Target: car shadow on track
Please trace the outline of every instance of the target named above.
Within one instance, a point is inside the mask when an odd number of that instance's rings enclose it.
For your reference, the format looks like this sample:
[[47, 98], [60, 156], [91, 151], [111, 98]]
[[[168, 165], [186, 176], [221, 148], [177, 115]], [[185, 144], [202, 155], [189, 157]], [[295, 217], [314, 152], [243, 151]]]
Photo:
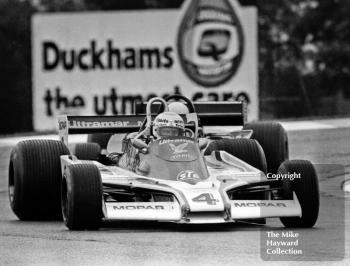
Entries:
[[[291, 230], [294, 228], [287, 228], [274, 222], [274, 223], [261, 224], [242, 221], [233, 223], [215, 224], [180, 224], [168, 222], [144, 221], [104, 221], [101, 225], [100, 229], [94, 232], [106, 232], [129, 233], [130, 231], [137, 232], [210, 232], [229, 232], [240, 231], [238, 232], [247, 231], [271, 231], [276, 230], [283, 231]], [[34, 227], [37, 228], [41, 227], [43, 229], [45, 228], [49, 230], [55, 228], [61, 232], [62, 226], [64, 232], [69, 230], [64, 226], [63, 221], [45, 220], [47, 221], [28, 221], [12, 220], [8, 221], [10, 226], [20, 226], [23, 228], [30, 228]], [[313, 230], [323, 230], [317, 227], [310, 229]], [[310, 230], [309, 228], [302, 229], [298, 227], [298, 230]]]
[[275, 227], [266, 227], [262, 224], [256, 224], [243, 222], [220, 224], [180, 224], [164, 222], [136, 221], [120, 221], [116, 222], [104, 222], [100, 230], [103, 231], [118, 231], [118, 233], [129, 232], [129, 230], [138, 231], [157, 232], [161, 231], [178, 232], [209, 232], [218, 231], [216, 232], [225, 231], [252, 231], [269, 230], [273, 230]]
[[317, 226], [313, 228], [287, 228], [272, 218], [267, 220], [266, 224], [254, 223], [246, 221], [239, 221], [234, 223], [212, 224], [181, 224], [166, 222], [144, 221], [107, 221], [103, 222], [100, 231], [110, 231], [108, 232], [116, 231], [120, 233], [132, 231], [159, 232], [160, 231], [167, 232], [210, 232], [217, 231], [215, 232], [240, 231], [268, 231], [275, 230], [286, 231], [296, 229], [299, 231], [317, 231], [325, 229]]

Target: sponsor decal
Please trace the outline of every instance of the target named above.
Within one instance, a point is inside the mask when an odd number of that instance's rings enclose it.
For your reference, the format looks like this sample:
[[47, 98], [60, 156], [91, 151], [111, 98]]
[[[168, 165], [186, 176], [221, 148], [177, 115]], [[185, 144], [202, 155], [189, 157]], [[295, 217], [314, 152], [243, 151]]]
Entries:
[[170, 159], [174, 161], [179, 160], [184, 160], [189, 159], [192, 157], [187, 153], [183, 154], [180, 154], [172, 155]]
[[184, 123], [182, 119], [177, 113], [171, 112], [163, 112], [156, 117], [153, 123], [153, 124], [155, 128], [163, 126], [170, 127], [184, 127]]
[[203, 193], [192, 199], [193, 202], [197, 202], [206, 203], [209, 205], [216, 205], [217, 202], [219, 202], [219, 200], [214, 198], [213, 194], [209, 193]]
[[164, 206], [160, 205], [154, 205], [156, 206], [148, 205], [140, 205], [136, 206], [132, 205], [123, 205], [119, 206], [113, 206], [113, 209], [116, 210], [164, 210], [165, 208]]
[[193, 143], [195, 142], [191, 139], [162, 139], [159, 141], [159, 145], [167, 144], [172, 143], [184, 142], [189, 143]]
[[193, 185], [200, 181], [200, 179], [199, 175], [195, 172], [191, 170], [187, 170], [179, 173], [177, 177], [177, 180], [181, 181], [186, 182]]
[[160, 123], [165, 125], [169, 125], [168, 124], [173, 122], [176, 126], [181, 125], [182, 125], [185, 123], [181, 120], [172, 120], [170, 123], [169, 119], [163, 118], [156, 118], [155, 121], [156, 123]]
[[53, 40], [46, 40], [42, 42], [42, 69], [45, 71], [53, 71], [59, 68], [61, 68], [66, 71], [80, 70], [81, 71], [111, 70], [114, 69], [119, 70], [156, 69], [167, 69], [171, 68], [174, 62], [173, 55], [173, 48], [169, 46], [163, 47], [141, 47], [116, 47], [112, 39], [107, 39], [104, 45], [101, 45], [98, 40], [91, 40], [88, 46], [77, 49], [71, 49], [61, 46]]
[[[161, 10], [118, 11], [91, 13], [59, 13], [48, 16], [39, 13], [32, 17], [33, 91], [33, 125], [36, 130], [51, 130], [57, 127], [56, 116], [61, 115], [114, 115], [135, 113], [135, 103], [144, 102], [155, 96], [164, 97], [174, 94], [181, 94], [194, 101], [227, 101], [242, 100], [246, 102], [250, 120], [258, 116], [257, 41], [257, 16], [255, 7], [241, 7], [237, 0], [185, 0], [179, 9]], [[89, 28], [89, 34], [80, 28]], [[145, 35], [145, 28], [149, 29]]]
[[[85, 121], [79, 121], [74, 120], [70, 121], [70, 128], [108, 128], [121, 127], [125, 127], [134, 126], [134, 125], [131, 125], [130, 121], [101, 121], [103, 122], [95, 121], [91, 122]], [[135, 125], [135, 126], [141, 126], [141, 125], [143, 123]]]
[[242, 202], [240, 203], [234, 202], [234, 206], [237, 207], [286, 207], [288, 206], [284, 203], [279, 202], [275, 203], [270, 202], [266, 203], [248, 202]]
[[67, 121], [60, 121], [58, 122], [59, 128], [59, 130], [63, 130], [67, 128]]
[[212, 87], [220, 85], [233, 77], [240, 66], [243, 55], [244, 39], [242, 25], [234, 9], [229, 0], [217, 0], [213, 1], [199, 0], [192, 0], [189, 5], [179, 29], [177, 45], [180, 62], [183, 69], [190, 79], [205, 87]]
[[[194, 140], [192, 139], [180, 138], [172, 138], [168, 139], [165, 139], [157, 140], [157, 144], [159, 144], [159, 151], [157, 152], [163, 159], [173, 161], [191, 161], [196, 160], [198, 155], [196, 150], [196, 146], [194, 144]], [[168, 144], [166, 145], [164, 147], [164, 144]]]
[[172, 150], [174, 155], [176, 154], [188, 152], [186, 149], [186, 148], [188, 145], [188, 143], [184, 143], [177, 145], [170, 143], [169, 144], [169, 145], [171, 149]]

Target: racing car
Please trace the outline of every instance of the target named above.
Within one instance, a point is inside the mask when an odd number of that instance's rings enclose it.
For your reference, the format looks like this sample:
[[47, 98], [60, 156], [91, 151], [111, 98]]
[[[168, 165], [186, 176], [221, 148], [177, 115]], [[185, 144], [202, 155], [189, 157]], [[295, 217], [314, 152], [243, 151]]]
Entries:
[[[20, 220], [35, 220], [62, 219], [69, 230], [96, 230], [109, 220], [131, 220], [169, 222], [191, 224], [229, 223], [243, 221], [263, 221], [267, 218], [279, 218], [285, 227], [313, 227], [317, 221], [319, 209], [319, 196], [318, 179], [314, 166], [307, 160], [288, 160], [288, 140], [286, 132], [280, 124], [275, 122], [257, 122], [245, 123], [245, 108], [241, 102], [193, 102], [181, 95], [174, 95], [165, 99], [157, 97], [136, 106], [136, 113], [132, 115], [98, 116], [64, 116], [58, 118], [59, 140], [29, 140], [18, 143], [11, 152], [9, 167], [9, 195], [11, 207]], [[104, 134], [112, 134], [105, 148], [98, 143], [79, 143], [69, 150], [68, 138], [72, 134]], [[233, 130], [222, 132], [228, 126], [234, 126]]]

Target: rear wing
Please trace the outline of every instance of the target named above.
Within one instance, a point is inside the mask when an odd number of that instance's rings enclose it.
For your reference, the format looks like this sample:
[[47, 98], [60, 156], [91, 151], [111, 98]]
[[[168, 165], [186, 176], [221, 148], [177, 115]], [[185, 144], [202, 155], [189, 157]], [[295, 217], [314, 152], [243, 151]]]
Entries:
[[[202, 126], [240, 126], [244, 125], [246, 114], [245, 105], [241, 102], [229, 102], [193, 102], [195, 110]], [[138, 115], [146, 113], [147, 102], [140, 103], [136, 103], [136, 114]], [[160, 105], [159, 103], [153, 103], [151, 110], [152, 114], [156, 114], [158, 112]]]
[[134, 132], [139, 130], [145, 118], [145, 115], [117, 115], [115, 116], [59, 116], [58, 119], [59, 139], [67, 145], [68, 143], [68, 134], [79, 134], [102, 133], [127, 133]]
[[[58, 119], [59, 137], [67, 146], [68, 142], [68, 134], [113, 133], [128, 133], [138, 131], [142, 125], [146, 117], [146, 103], [140, 103], [136, 105], [136, 115], [95, 116], [60, 116]], [[239, 126], [244, 124], [244, 105], [240, 102], [195, 102], [194, 106], [199, 119], [202, 126]], [[156, 103], [152, 105], [152, 115], [156, 115], [160, 106]]]

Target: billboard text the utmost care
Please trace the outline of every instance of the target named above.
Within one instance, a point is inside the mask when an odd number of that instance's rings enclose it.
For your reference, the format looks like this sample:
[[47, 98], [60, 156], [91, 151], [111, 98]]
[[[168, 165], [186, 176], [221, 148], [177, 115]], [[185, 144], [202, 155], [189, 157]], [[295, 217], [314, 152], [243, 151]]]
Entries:
[[32, 22], [33, 60], [33, 100], [34, 126], [36, 130], [50, 130], [56, 128], [57, 115], [65, 114], [84, 115], [95, 115], [132, 113], [135, 101], [146, 101], [152, 97], [180, 93], [196, 101], [215, 100], [213, 101], [244, 100], [248, 103], [248, 119], [256, 119], [258, 115], [257, 41], [257, 15], [255, 7], [242, 7], [233, 0], [186, 0], [180, 9], [75, 13], [41, 14], [34, 16]]

